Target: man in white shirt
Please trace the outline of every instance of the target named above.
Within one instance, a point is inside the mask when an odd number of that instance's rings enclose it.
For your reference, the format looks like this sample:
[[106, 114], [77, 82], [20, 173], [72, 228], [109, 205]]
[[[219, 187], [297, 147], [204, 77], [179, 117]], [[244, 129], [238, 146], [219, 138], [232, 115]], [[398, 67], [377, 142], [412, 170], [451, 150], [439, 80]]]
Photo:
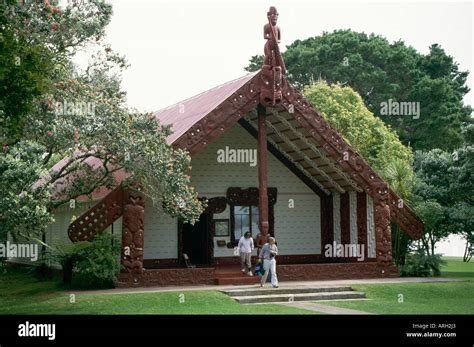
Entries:
[[246, 232], [240, 239], [238, 244], [238, 248], [240, 256], [241, 264], [241, 268], [243, 273], [248, 272], [248, 276], [253, 276], [251, 269], [251, 254], [254, 248], [254, 244], [253, 239], [251, 236], [250, 232]]

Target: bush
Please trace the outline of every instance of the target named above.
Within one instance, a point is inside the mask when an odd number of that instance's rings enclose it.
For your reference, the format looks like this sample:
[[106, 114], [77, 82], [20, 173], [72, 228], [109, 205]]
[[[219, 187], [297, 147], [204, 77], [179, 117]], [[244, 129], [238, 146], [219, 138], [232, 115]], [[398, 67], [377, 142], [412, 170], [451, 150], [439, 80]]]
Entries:
[[82, 241], [74, 243], [68, 243], [55, 246], [52, 257], [54, 261], [56, 261], [62, 266], [63, 279], [64, 284], [71, 284], [72, 282], [74, 266], [80, 260], [79, 253], [81, 250], [90, 247], [91, 243], [87, 241]]
[[98, 234], [91, 242], [88, 242], [88, 247], [83, 247], [75, 253], [73, 276], [73, 285], [85, 288], [102, 288], [113, 287], [117, 276], [121, 270], [121, 266], [119, 261], [120, 249], [120, 240], [112, 235], [107, 233]]
[[52, 257], [51, 252], [42, 250], [39, 257], [36, 262], [32, 262], [28, 272], [34, 276], [37, 280], [41, 281], [45, 281], [49, 280], [54, 277], [54, 272], [50, 265], [52, 261]]
[[6, 274], [7, 272], [7, 265], [6, 258], [0, 258], [0, 274]]
[[418, 250], [417, 252], [408, 254], [406, 257], [405, 265], [400, 266], [399, 268], [401, 276], [406, 277], [421, 277], [440, 276], [441, 272], [441, 266], [447, 263], [441, 259], [441, 254], [432, 255], [428, 255], [422, 250]]

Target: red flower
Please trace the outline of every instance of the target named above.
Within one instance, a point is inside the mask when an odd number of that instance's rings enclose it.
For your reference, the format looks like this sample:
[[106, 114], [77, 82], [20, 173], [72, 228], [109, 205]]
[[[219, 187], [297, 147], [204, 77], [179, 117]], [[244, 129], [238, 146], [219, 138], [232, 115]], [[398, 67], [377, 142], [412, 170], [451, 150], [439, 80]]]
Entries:
[[59, 24], [57, 23], [52, 23], [51, 28], [52, 31], [57, 31], [59, 27]]

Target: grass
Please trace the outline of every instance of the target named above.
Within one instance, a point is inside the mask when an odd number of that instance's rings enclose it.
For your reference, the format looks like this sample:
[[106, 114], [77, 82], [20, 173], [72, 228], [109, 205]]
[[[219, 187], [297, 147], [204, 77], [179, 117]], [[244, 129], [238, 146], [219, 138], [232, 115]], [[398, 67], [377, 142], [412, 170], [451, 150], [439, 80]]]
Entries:
[[79, 293], [75, 294], [75, 303], [70, 303], [70, 294], [63, 292], [66, 288], [62, 286], [59, 278], [55, 278], [45, 281], [38, 281], [20, 269], [10, 269], [7, 274], [0, 275], [0, 314], [315, 314], [316, 312], [279, 305], [241, 305], [223, 293], [216, 291], [197, 291], [121, 294], [97, 294]]
[[442, 268], [442, 277], [461, 277], [469, 279], [470, 278], [474, 278], [474, 259], [467, 263], [463, 262], [462, 257], [443, 257], [443, 259], [447, 261], [447, 265]]
[[474, 314], [474, 263], [463, 263], [461, 257], [443, 257], [448, 262], [442, 269], [442, 277], [454, 277], [463, 279], [463, 282], [423, 283], [380, 284], [362, 285], [353, 285], [355, 291], [363, 291], [370, 300], [362, 301], [358, 301], [330, 302], [329, 305], [380, 314]]
[[[125, 294], [94, 294], [80, 291], [75, 294], [75, 303], [70, 302], [69, 292], [62, 284], [58, 277], [45, 281], [38, 281], [22, 269], [8, 269], [8, 273], [0, 275], [0, 314], [316, 314], [317, 312], [275, 304], [257, 305], [241, 305], [223, 293], [216, 291], [193, 291]], [[339, 301], [323, 302], [324, 304], [380, 314], [474, 314], [474, 263], [463, 263], [462, 258], [446, 257], [447, 265], [442, 268], [442, 276], [461, 278], [463, 282], [429, 283], [413, 283], [354, 285], [354, 290], [365, 292], [369, 300], [361, 301]], [[401, 295], [404, 301], [399, 302]]]

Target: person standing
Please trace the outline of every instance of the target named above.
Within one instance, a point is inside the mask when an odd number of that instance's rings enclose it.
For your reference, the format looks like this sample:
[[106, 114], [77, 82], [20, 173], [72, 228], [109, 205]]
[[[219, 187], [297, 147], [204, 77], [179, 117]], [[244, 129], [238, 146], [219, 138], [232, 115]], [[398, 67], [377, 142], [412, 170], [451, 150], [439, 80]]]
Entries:
[[251, 269], [251, 254], [254, 248], [254, 244], [253, 239], [250, 232], [245, 232], [244, 236], [241, 237], [238, 244], [238, 248], [240, 256], [241, 264], [241, 270], [244, 274], [246, 271], [249, 276], [253, 276]]
[[261, 279], [261, 287], [263, 287], [266, 282], [269, 271], [271, 274], [271, 283], [273, 288], [278, 288], [278, 282], [276, 270], [276, 260], [275, 258], [278, 253], [278, 249], [276, 245], [276, 241], [274, 237], [269, 237], [267, 243], [263, 246], [260, 254], [260, 258], [263, 259], [263, 267], [265, 272]]
[[259, 232], [256, 237], [257, 256], [258, 257], [260, 256], [261, 250], [264, 245], [268, 242], [268, 235], [264, 235], [263, 233]]

